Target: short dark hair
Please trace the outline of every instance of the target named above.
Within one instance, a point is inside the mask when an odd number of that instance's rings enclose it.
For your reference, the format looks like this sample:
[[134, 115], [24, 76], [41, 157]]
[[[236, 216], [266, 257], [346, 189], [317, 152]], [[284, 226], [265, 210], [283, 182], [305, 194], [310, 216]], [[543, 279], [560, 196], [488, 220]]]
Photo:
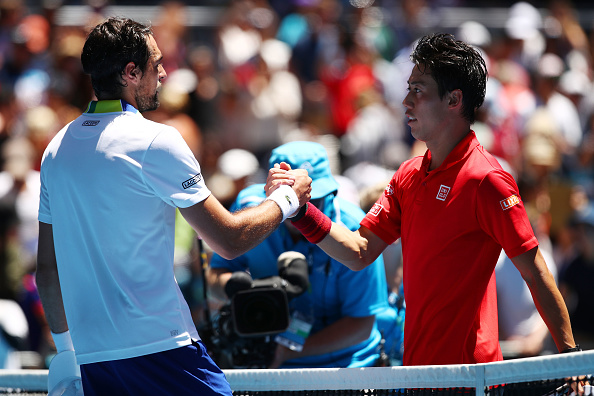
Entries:
[[131, 61], [144, 72], [151, 54], [147, 41], [147, 37], [152, 34], [151, 28], [128, 18], [112, 17], [98, 25], [89, 33], [82, 51], [81, 60], [84, 72], [90, 75], [93, 88], [98, 98], [102, 99], [119, 98], [123, 85], [122, 75], [125, 67]]
[[428, 68], [438, 87], [438, 93], [441, 99], [449, 92], [459, 88], [462, 92], [462, 116], [472, 124], [475, 119], [475, 111], [483, 104], [486, 92], [487, 71], [486, 64], [481, 54], [471, 46], [454, 38], [452, 34], [437, 33], [422, 37], [418, 42], [410, 57], [412, 62], [423, 71]]

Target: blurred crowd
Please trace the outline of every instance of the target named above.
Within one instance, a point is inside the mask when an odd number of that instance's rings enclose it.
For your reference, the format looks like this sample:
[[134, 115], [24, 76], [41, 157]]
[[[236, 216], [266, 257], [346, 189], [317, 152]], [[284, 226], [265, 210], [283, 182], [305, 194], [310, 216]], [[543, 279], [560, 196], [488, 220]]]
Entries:
[[[412, 65], [408, 58], [416, 39], [428, 32], [448, 32], [480, 49], [488, 65], [489, 75], [486, 100], [473, 127], [481, 143], [515, 176], [533, 225], [569, 307], [577, 341], [585, 348], [594, 348], [594, 170], [594, 103], [593, 74], [594, 27], [580, 24], [577, 10], [569, 1], [551, 0], [543, 9], [522, 1], [507, 7], [507, 18], [500, 28], [489, 28], [471, 19], [452, 29], [440, 26], [439, 7], [471, 6], [455, 0], [230, 0], [215, 28], [202, 31], [187, 27], [187, 4], [164, 1], [152, 24], [168, 75], [160, 94], [161, 108], [144, 116], [177, 127], [195, 154], [211, 191], [228, 207], [243, 187], [264, 180], [269, 151], [287, 141], [306, 140], [322, 143], [329, 154], [332, 170], [341, 186], [339, 194], [368, 210], [402, 161], [425, 152], [424, 144], [414, 141], [407, 130], [402, 103]], [[0, 303], [0, 367], [44, 367], [53, 350], [34, 282], [39, 191], [39, 166], [43, 150], [55, 133], [82, 112], [93, 97], [89, 79], [81, 70], [80, 54], [88, 29], [106, 17], [106, 2], [88, 1], [89, 16], [76, 27], [56, 24], [57, 2], [48, 1], [33, 10], [24, 0], [0, 0]], [[539, 355], [553, 350], [531, 303], [519, 308], [518, 299], [500, 298], [501, 338], [507, 357]], [[180, 282], [195, 312], [198, 327], [204, 319], [204, 292], [200, 283], [202, 256], [196, 253], [196, 239], [181, 226], [176, 260]], [[385, 259], [389, 285], [396, 292], [400, 285], [399, 259], [396, 254]], [[20, 351], [15, 360], [7, 351]]]

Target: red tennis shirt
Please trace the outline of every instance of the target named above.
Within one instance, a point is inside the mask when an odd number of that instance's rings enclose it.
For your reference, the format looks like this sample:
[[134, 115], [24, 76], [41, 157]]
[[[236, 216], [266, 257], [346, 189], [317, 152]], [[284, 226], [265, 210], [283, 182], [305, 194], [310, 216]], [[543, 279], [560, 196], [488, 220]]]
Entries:
[[472, 130], [454, 149], [439, 168], [428, 172], [431, 154], [428, 150], [424, 157], [416, 157], [402, 164], [379, 199], [360, 223], [390, 245], [400, 237], [403, 251], [404, 289], [406, 305], [404, 344], [404, 365], [469, 364], [502, 360], [498, 339], [497, 300], [494, 268], [502, 247], [510, 258], [532, 249], [538, 245], [514, 180], [480, 144]]

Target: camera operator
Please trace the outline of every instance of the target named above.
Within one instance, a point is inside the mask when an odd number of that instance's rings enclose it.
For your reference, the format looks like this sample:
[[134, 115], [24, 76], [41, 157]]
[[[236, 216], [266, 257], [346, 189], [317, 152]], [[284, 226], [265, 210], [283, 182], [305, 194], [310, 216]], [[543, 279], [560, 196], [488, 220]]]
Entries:
[[[229, 298], [228, 292], [244, 280], [246, 271], [255, 280], [279, 275], [277, 260], [282, 253], [289, 251], [299, 252], [305, 256], [309, 271], [309, 288], [301, 294], [288, 299], [292, 326], [297, 320], [306, 329], [303, 344], [289, 348], [287, 342], [278, 342], [270, 368], [364, 367], [377, 365], [380, 357], [381, 334], [376, 323], [376, 315], [389, 314], [387, 287], [382, 256], [371, 265], [358, 272], [352, 271], [330, 257], [315, 245], [308, 241], [286, 220], [278, 229], [259, 245], [235, 259], [228, 261], [215, 254], [211, 261], [207, 279], [212, 295], [224, 299]], [[326, 151], [322, 145], [311, 142], [290, 142], [273, 150], [269, 162], [272, 167], [275, 163], [286, 162], [294, 169], [307, 169], [312, 180], [311, 202], [334, 221], [339, 222], [352, 229], [357, 229], [364, 213], [359, 207], [336, 196], [339, 185], [332, 176]], [[265, 192], [262, 184], [250, 186], [241, 191], [231, 210], [238, 210], [257, 204], [265, 198]]]

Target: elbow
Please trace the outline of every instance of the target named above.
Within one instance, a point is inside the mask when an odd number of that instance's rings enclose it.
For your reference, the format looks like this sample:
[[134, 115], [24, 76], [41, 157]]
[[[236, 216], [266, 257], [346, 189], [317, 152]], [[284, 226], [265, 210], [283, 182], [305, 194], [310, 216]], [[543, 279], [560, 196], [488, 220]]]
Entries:
[[242, 253], [239, 249], [235, 247], [230, 245], [225, 245], [227, 246], [218, 246], [218, 248], [213, 248], [213, 249], [218, 255], [227, 260], [231, 260], [236, 258], [242, 254]]
[[374, 262], [375, 258], [370, 257], [367, 255], [358, 255], [354, 260], [347, 262], [349, 263], [344, 263], [348, 268], [354, 271], [360, 271], [364, 269]]
[[227, 260], [231, 260], [236, 258], [247, 251], [249, 249], [246, 249], [239, 236], [227, 234], [228, 236], [221, 238], [215, 238], [208, 235], [204, 235], [203, 239], [213, 251], [223, 258]]
[[366, 263], [361, 261], [355, 261], [357, 262], [353, 262], [346, 264], [350, 269], [357, 272], [362, 270], [368, 266], [369, 264]]
[[249, 249], [241, 244], [236, 240], [230, 237], [229, 239], [215, 247], [213, 247], [213, 250], [222, 257], [227, 260], [231, 260], [236, 258], [244, 253]]
[[234, 251], [230, 249], [228, 250], [222, 250], [217, 252], [221, 257], [227, 260], [231, 260], [236, 258], [241, 255], [241, 252], [237, 251]]

